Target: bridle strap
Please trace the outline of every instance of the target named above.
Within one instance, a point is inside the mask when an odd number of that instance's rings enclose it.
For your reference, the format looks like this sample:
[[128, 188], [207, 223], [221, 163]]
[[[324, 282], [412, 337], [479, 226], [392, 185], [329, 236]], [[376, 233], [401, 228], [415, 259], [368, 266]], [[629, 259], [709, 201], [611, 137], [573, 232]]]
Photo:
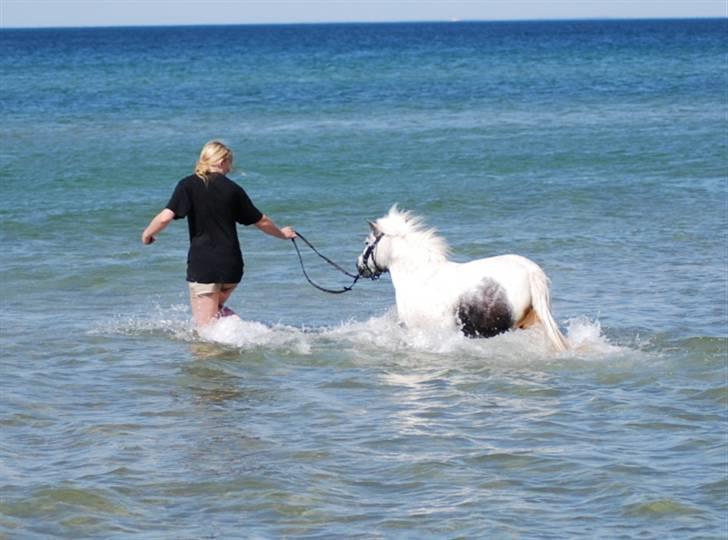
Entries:
[[349, 286], [338, 289], [330, 289], [316, 284], [309, 276], [306, 271], [303, 261], [303, 259], [295, 238], [291, 239], [297, 253], [302, 271], [309, 284], [320, 291], [332, 294], [339, 294], [351, 291], [354, 286], [361, 276], [358, 274], [355, 275], [348, 272], [336, 263], [320, 253], [306, 238], [297, 231], [296, 233], [298, 238], [299, 238], [305, 243], [322, 259], [345, 275], [353, 278], [353, 282]]
[[[322, 254], [302, 235], [296, 230], [297, 237], [299, 238], [322, 259], [345, 275], [352, 278], [358, 277], [360, 276], [348, 272], [339, 265], [327, 257]], [[293, 240], [295, 246], [295, 237]]]
[[380, 233], [375, 236], [375, 241], [370, 244], [365, 251], [363, 255], [362, 260], [364, 266], [369, 267], [368, 260], [371, 259], [374, 267], [375, 273], [369, 278], [373, 280], [379, 279], [382, 273], [386, 272], [386, 270], [379, 267], [374, 256], [375, 249], [380, 241], [384, 236], [384, 233]]

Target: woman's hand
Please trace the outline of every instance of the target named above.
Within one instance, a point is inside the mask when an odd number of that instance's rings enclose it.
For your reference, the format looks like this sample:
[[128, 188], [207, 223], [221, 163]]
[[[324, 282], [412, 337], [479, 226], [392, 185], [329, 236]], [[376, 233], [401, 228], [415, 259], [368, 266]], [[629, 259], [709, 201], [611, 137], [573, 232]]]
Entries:
[[292, 227], [288, 226], [283, 228], [279, 228], [265, 213], [255, 225], [257, 227], [262, 231], [272, 236], [282, 239], [292, 239], [296, 237], [296, 234]]
[[142, 234], [141, 241], [142, 239], [143, 244], [148, 245], [155, 241], [155, 235], [162, 231], [173, 219], [175, 214], [170, 210], [165, 208], [156, 216], [152, 220]]

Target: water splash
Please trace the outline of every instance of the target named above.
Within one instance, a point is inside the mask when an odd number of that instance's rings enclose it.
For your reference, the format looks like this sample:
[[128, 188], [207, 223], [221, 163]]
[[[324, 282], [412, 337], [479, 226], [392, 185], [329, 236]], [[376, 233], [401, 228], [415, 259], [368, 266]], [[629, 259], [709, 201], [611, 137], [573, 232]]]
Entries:
[[361, 322], [354, 321], [341, 324], [337, 327], [323, 330], [320, 335], [363, 350], [398, 352], [416, 352], [440, 355], [463, 355], [484, 358], [496, 358], [504, 360], [522, 360], [523, 358], [549, 360], [557, 358], [575, 356], [598, 357], [623, 351], [621, 347], [611, 344], [603, 333], [600, 323], [584, 317], [568, 321], [566, 337], [571, 350], [559, 354], [553, 350], [541, 327], [536, 327], [526, 330], [515, 330], [487, 339], [469, 339], [460, 333], [441, 329], [408, 329], [398, 322], [395, 310], [392, 309], [384, 314]]
[[283, 349], [297, 354], [306, 355], [311, 353], [311, 343], [309, 337], [302, 330], [289, 326], [279, 324], [270, 326], [260, 322], [243, 320], [236, 315], [224, 317], [198, 332], [201, 339], [240, 349], [268, 348]]
[[625, 351], [622, 347], [611, 344], [603, 333], [600, 322], [583, 317], [567, 321], [566, 337], [571, 349], [563, 353], [554, 352], [540, 327], [524, 330], [516, 330], [488, 339], [469, 339], [457, 332], [440, 329], [409, 329], [400, 324], [394, 308], [363, 321], [354, 320], [342, 322], [335, 326], [308, 329], [281, 324], [267, 324], [262, 322], [242, 319], [238, 316], [225, 317], [199, 332], [195, 331], [186, 306], [178, 305], [165, 309], [157, 308], [151, 317], [118, 318], [95, 329], [92, 333], [103, 334], [107, 333], [127, 335], [163, 335], [189, 342], [204, 342], [242, 350], [267, 349], [300, 355], [308, 355], [325, 350], [347, 351], [353, 354], [408, 354], [413, 353], [440, 356], [463, 356], [477, 358], [492, 358], [500, 361], [539, 360], [547, 361], [564, 357], [597, 358]]
[[89, 335], [99, 335], [110, 334], [134, 336], [141, 335], [165, 335], [182, 341], [196, 341], [197, 337], [189, 315], [189, 308], [182, 304], [175, 304], [164, 308], [158, 305], [152, 310], [151, 314], [143, 316], [116, 315], [112, 319], [104, 321], [89, 331]]
[[567, 339], [572, 353], [586, 354], [590, 356], [598, 356], [617, 353], [623, 351], [623, 348], [609, 343], [606, 336], [603, 334], [601, 325], [598, 320], [592, 320], [584, 316], [581, 316], [567, 321]]

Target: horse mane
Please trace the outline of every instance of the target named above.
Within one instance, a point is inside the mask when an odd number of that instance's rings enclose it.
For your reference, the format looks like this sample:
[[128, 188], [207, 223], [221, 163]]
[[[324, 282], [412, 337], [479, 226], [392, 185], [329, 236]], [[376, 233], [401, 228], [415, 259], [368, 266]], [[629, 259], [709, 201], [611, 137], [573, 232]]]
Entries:
[[447, 260], [450, 251], [445, 239], [438, 235], [436, 229], [427, 226], [422, 218], [409, 211], [400, 210], [395, 203], [390, 209], [387, 215], [377, 220], [376, 225], [377, 230], [387, 236], [405, 239], [407, 243], [427, 255], [427, 259], [434, 262], [441, 262]]

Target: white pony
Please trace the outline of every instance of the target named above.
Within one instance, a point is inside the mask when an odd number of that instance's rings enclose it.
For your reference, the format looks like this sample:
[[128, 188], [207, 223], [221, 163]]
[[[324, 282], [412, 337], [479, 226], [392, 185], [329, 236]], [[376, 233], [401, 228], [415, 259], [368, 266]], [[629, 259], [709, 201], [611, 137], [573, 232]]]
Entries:
[[568, 349], [568, 345], [551, 314], [549, 280], [541, 268], [531, 260], [517, 255], [505, 255], [458, 263], [448, 260], [448, 246], [435, 230], [426, 228], [420, 219], [408, 212], [401, 211], [394, 204], [387, 215], [370, 224], [371, 232], [366, 241], [366, 247], [357, 260], [358, 272], [365, 277], [375, 278], [389, 271], [395, 290], [398, 317], [406, 326], [414, 328], [459, 328], [467, 337], [491, 337], [514, 328], [527, 328], [541, 322], [547, 336], [559, 352]]

